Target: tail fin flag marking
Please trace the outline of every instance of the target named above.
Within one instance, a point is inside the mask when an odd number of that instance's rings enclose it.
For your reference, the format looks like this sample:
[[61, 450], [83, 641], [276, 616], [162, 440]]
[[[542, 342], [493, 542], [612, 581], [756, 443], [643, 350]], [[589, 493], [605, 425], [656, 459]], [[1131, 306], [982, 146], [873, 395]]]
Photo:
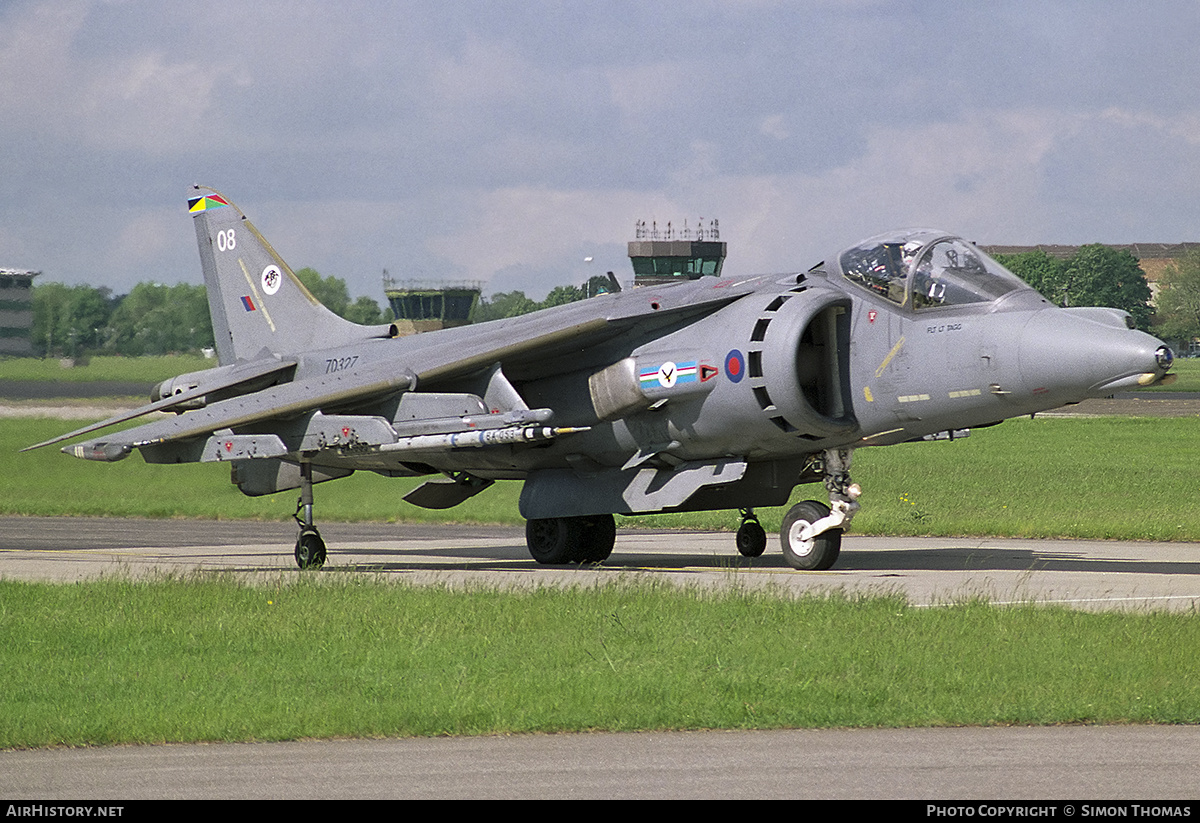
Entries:
[[230, 204], [222, 197], [214, 193], [207, 196], [197, 196], [188, 199], [188, 207], [189, 213], [197, 213], [212, 209], [222, 208]]
[[264, 350], [276, 356], [345, 345], [361, 340], [393, 336], [393, 326], [360, 326], [338, 316], [317, 301], [280, 256], [232, 201], [209, 187], [196, 186], [188, 193], [188, 212], [193, 216], [219, 360], [222, 365], [262, 357]]

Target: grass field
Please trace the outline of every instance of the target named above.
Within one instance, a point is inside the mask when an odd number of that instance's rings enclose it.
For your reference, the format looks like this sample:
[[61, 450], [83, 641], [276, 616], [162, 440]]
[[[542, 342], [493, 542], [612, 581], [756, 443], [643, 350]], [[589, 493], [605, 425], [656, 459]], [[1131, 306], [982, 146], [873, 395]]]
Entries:
[[[1200, 467], [1194, 456], [1200, 420], [1192, 418], [1107, 418], [1081, 419], [1043, 418], [1014, 420], [959, 441], [907, 444], [856, 451], [853, 476], [864, 487], [863, 508], [852, 525], [857, 533], [912, 535], [983, 535], [1200, 541], [1200, 506], [1194, 505]], [[294, 511], [295, 491], [255, 499], [244, 497], [229, 481], [229, 468], [220, 464], [147, 465], [136, 456], [112, 465], [73, 460], [53, 448], [16, 455], [19, 448], [72, 428], [61, 420], [0, 420], [0, 448], [10, 455], [9, 470], [0, 475], [0, 514], [80, 515], [284, 520]], [[516, 506], [521, 484], [503, 481], [461, 506], [445, 511], [422, 510], [399, 499], [420, 480], [388, 479], [364, 472], [316, 487], [318, 521], [436, 521], [521, 524]], [[735, 511], [619, 518], [619, 525], [730, 530], [738, 525]], [[759, 511], [767, 530], [777, 529], [783, 513], [779, 508]], [[819, 484], [797, 488], [792, 500], [824, 497]]]
[[80, 365], [65, 369], [55, 358], [0, 358], [0, 380], [71, 382], [133, 382], [156, 383], [180, 374], [216, 367], [217, 361], [196, 355], [165, 356], [132, 358], [111, 356], [96, 356], [87, 359]]
[[1172, 384], [1158, 388], [1142, 390], [1152, 392], [1158, 391], [1171, 392], [1200, 392], [1200, 358], [1176, 359], [1172, 372], [1178, 375], [1178, 379]]
[[[808, 596], [795, 601], [773, 592], [704, 594], [657, 583], [620, 583], [600, 588], [514, 592], [408, 587], [373, 578], [290, 573], [252, 587], [219, 575], [136, 582], [116, 579], [66, 586], [0, 580], [0, 747], [210, 740], [245, 740], [599, 730], [1093, 723], [1200, 723], [1200, 625], [1195, 614], [1094, 614], [1043, 607], [1000, 608], [977, 602], [920, 610], [895, 597]], [[859, 533], [1052, 536], [1200, 541], [1200, 507], [1193, 504], [1200, 468], [1193, 455], [1198, 419], [1105, 418], [1015, 420], [957, 441], [858, 450], [853, 473], [866, 490], [854, 528]], [[295, 492], [254, 499], [241, 496], [220, 465], [151, 466], [134, 457], [111, 466], [72, 459], [52, 449], [16, 455], [16, 449], [74, 427], [59, 420], [0, 420], [0, 445], [11, 457], [0, 481], [0, 513], [282, 519], [292, 514]], [[518, 483], [500, 483], [457, 509], [435, 513], [404, 504], [399, 497], [417, 482], [361, 474], [316, 487], [319, 520], [442, 520], [517, 524]], [[736, 512], [620, 518], [622, 526], [734, 528]], [[761, 511], [765, 527], [778, 529], [780, 510]], [[818, 485], [799, 488], [793, 499], [824, 496]]]
[[137, 583], [117, 580], [71, 586], [0, 582], [0, 747], [604, 730], [1102, 723], [1190, 723], [1200, 720], [1200, 624], [1193, 615], [1085, 613], [1046, 607], [995, 608], [979, 602], [933, 609], [914, 609], [898, 598], [787, 597], [733, 590], [709, 595], [653, 583], [608, 585], [597, 589], [538, 589], [521, 593], [396, 585], [373, 579], [288, 574], [273, 584], [246, 586], [219, 576]]

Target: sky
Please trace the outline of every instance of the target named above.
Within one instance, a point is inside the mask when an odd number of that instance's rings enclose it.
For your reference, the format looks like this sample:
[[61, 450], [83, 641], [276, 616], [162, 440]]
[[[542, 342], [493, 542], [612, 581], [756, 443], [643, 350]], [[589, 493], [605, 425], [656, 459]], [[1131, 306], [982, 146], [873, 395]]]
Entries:
[[389, 2], [106, 0], [0, 0], [0, 267], [41, 270], [42, 280], [107, 287], [120, 295], [140, 281], [201, 283], [195, 236], [184, 202], [191, 183], [213, 186], [235, 201], [294, 269], [310, 266], [382, 302], [381, 272], [400, 280], [481, 281], [485, 294], [522, 289], [532, 298], [612, 269], [623, 282], [633, 277], [625, 249], [637, 221], [719, 222], [728, 276], [802, 270], [867, 236], [905, 226], [939, 227], [983, 244], [1200, 241], [1200, 4], [1192, 0], [994, 2], [847, 0], [645, 0]]

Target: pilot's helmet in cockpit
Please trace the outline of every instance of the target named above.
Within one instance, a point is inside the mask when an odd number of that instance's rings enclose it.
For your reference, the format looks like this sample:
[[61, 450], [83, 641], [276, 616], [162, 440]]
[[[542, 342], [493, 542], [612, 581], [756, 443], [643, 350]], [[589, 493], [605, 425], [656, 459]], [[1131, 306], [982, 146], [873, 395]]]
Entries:
[[1012, 291], [1027, 289], [1027, 285], [990, 258], [974, 245], [960, 238], [932, 230], [921, 229], [878, 236], [862, 242], [839, 256], [839, 265], [845, 278], [902, 307], [918, 309], [989, 302]]

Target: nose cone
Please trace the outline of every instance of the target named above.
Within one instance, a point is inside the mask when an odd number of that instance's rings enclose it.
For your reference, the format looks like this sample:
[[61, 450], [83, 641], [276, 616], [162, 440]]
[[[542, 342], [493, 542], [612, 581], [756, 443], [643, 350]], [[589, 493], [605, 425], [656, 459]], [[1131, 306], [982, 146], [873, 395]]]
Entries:
[[1128, 327], [1128, 314], [1112, 309], [1047, 309], [1034, 314], [1021, 332], [1019, 348], [1019, 364], [1021, 376], [1030, 391], [1066, 403], [1111, 394], [1115, 391], [1152, 385], [1162, 382], [1173, 362], [1173, 354], [1160, 340], [1148, 334]]

